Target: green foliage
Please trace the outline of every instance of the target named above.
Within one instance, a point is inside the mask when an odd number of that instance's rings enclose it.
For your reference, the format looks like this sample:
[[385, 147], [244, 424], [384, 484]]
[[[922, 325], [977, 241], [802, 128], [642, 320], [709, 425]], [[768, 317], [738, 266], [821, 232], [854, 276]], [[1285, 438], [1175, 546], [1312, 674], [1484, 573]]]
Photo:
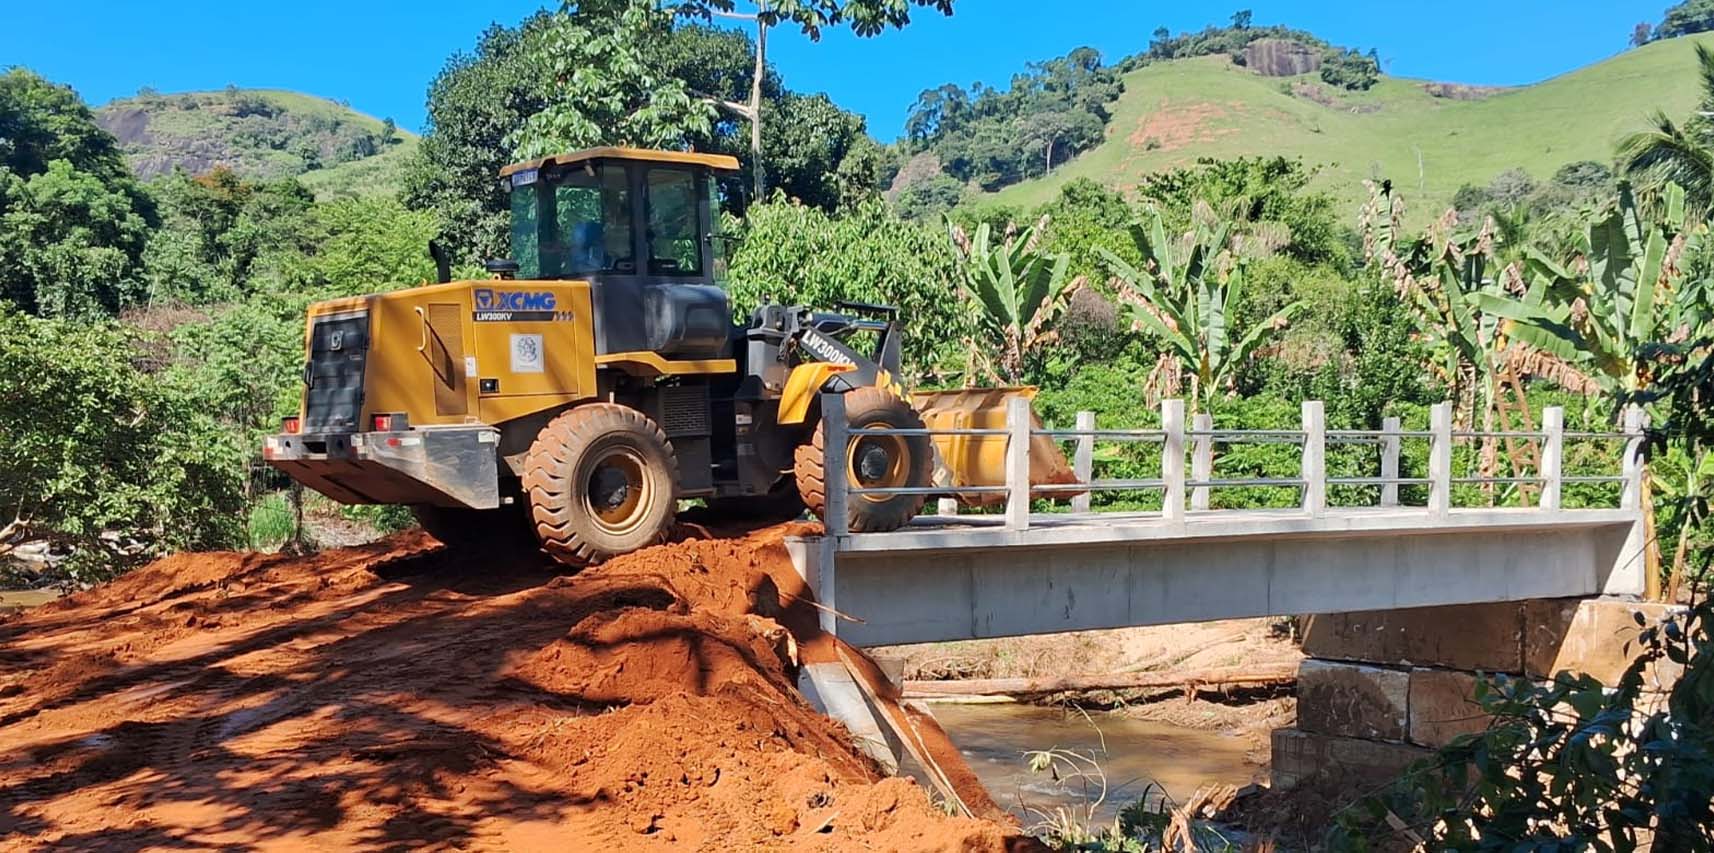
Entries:
[[1189, 228], [1198, 202], [1236, 221], [1239, 232], [1248, 231], [1272, 244], [1268, 248], [1308, 262], [1332, 262], [1342, 266], [1350, 263], [1344, 227], [1340, 222], [1331, 196], [1308, 188], [1316, 173], [1299, 160], [1280, 157], [1248, 157], [1228, 160], [1198, 159], [1196, 166], [1146, 174], [1137, 188], [1137, 196], [1158, 206], [1173, 230]]
[[45, 538], [73, 551], [72, 573], [84, 580], [122, 569], [168, 549], [230, 546], [241, 541], [242, 472], [250, 451], [217, 423], [204, 398], [172, 375], [150, 375], [136, 366], [145, 359], [138, 334], [108, 323], [29, 318], [0, 307], [0, 508], [18, 524], [0, 538], [0, 551], [20, 540]]
[[989, 190], [1016, 182], [1031, 173], [1041, 173], [1100, 142], [1110, 116], [1106, 106], [1124, 91], [1116, 73], [1103, 65], [1099, 51], [1082, 46], [1059, 58], [1029, 65], [1027, 72], [1015, 75], [1005, 91], [978, 85], [970, 92], [953, 83], [922, 92], [906, 117], [906, 145], [911, 152], [932, 150], [938, 155], [947, 174], [960, 181], [973, 182]]
[[935, 220], [950, 213], [958, 206], [965, 196], [965, 186], [957, 180], [947, 175], [938, 175], [927, 180], [911, 184], [901, 190], [892, 203], [902, 218], [915, 220]]
[[1316, 47], [1328, 48], [1327, 43], [1312, 33], [1283, 26], [1254, 27], [1252, 17], [1240, 19], [1239, 14], [1234, 14], [1231, 27], [1206, 26], [1201, 32], [1173, 34], [1163, 26], [1154, 31], [1147, 52], [1126, 58], [1120, 67], [1126, 72], [1160, 61], [1187, 59], [1213, 55], [1229, 55], [1236, 61], [1241, 61], [1244, 49], [1252, 42], [1263, 39], [1284, 39]]
[[310, 231], [311, 196], [299, 185], [291, 180], [262, 183], [246, 181], [230, 170], [219, 169], [194, 179], [180, 173], [156, 182], [153, 188], [161, 210], [162, 227], [152, 234], [144, 258], [144, 277], [150, 302], [167, 301], [197, 304], [240, 298], [261, 285], [261, 273], [275, 267], [279, 259], [309, 251], [314, 241]]
[[545, 36], [530, 57], [555, 84], [546, 106], [532, 115], [507, 139], [517, 160], [610, 143], [652, 148], [680, 148], [692, 137], [710, 133], [716, 113], [713, 105], [691, 93], [685, 83], [651, 61], [652, 46], [670, 34], [673, 16], [650, 0], [567, 0], [545, 29]]
[[[909, 23], [912, 7], [928, 8], [950, 16], [954, 0], [831, 0], [773, 0], [757, 4], [759, 17], [769, 25], [795, 24], [813, 40], [818, 40], [822, 29], [832, 26], [848, 25], [858, 36], [875, 36], [889, 28], [902, 27]], [[736, 7], [734, 0], [678, 0], [673, 5], [679, 14], [707, 19], [717, 12], [733, 12]]]
[[991, 226], [983, 222], [970, 237], [957, 227], [949, 225], [957, 264], [960, 297], [975, 304], [975, 338], [968, 343], [972, 362], [1005, 383], [1015, 385], [1021, 382], [1027, 360], [1038, 350], [1058, 340], [1054, 324], [1072, 296], [1086, 284], [1084, 279], [1068, 275], [1068, 257], [1043, 252], [1037, 233], [1048, 224], [1045, 217], [1034, 226], [1007, 233], [995, 242]]
[[907, 372], [918, 378], [938, 375], [942, 351], [955, 351], [965, 332], [965, 316], [954, 297], [954, 260], [943, 233], [932, 227], [902, 220], [876, 199], [838, 215], [776, 198], [750, 208], [747, 218], [733, 229], [740, 242], [730, 261], [727, 284], [737, 316], [745, 321], [756, 306], [770, 302], [802, 305], [826, 310], [842, 299], [896, 305], [905, 324], [904, 353]]
[[138, 297], [138, 264], [155, 217], [154, 206], [132, 179], [111, 136], [96, 125], [93, 115], [69, 87], [57, 86], [24, 69], [15, 68], [0, 74], [0, 300], [9, 300], [28, 313], [61, 316], [91, 316], [115, 313]]
[[1374, 86], [1380, 79], [1380, 70], [1376, 60], [1353, 49], [1331, 50], [1325, 55], [1318, 75], [1324, 82], [1347, 90], [1364, 91]]
[[1679, 309], [1687, 306], [1671, 299], [1679, 269], [1668, 261], [1669, 246], [1677, 242], [1680, 253], [1685, 239], [1701, 239], [1682, 235], [1685, 220], [1683, 191], [1669, 184], [1665, 215], [1658, 219], [1645, 218], [1628, 186], [1622, 187], [1617, 206], [1583, 231], [1570, 258], [1562, 260], [1534, 250], [1529, 257], [1529, 289], [1520, 295], [1491, 290], [1473, 295], [1473, 305], [1482, 312], [1516, 321], [1512, 335], [1579, 368], [1611, 396], [1640, 389], [1647, 384], [1651, 366], [1637, 358], [1643, 344], [1664, 340], [1689, 319]]
[[1671, 38], [1714, 30], [1714, 0], [1684, 0], [1667, 9], [1662, 22], [1654, 29], [1653, 38], [1658, 39]]
[[1141, 267], [1108, 250], [1098, 250], [1117, 280], [1120, 300], [1129, 308], [1134, 328], [1146, 329], [1167, 348], [1162, 367], [1174, 387], [1187, 376], [1192, 399], [1205, 411], [1213, 411], [1216, 402], [1230, 392], [1237, 371], [1263, 343], [1288, 324], [1303, 303], [1288, 304], [1270, 316], [1239, 331], [1234, 314], [1243, 297], [1246, 264], [1229, 250], [1232, 222], [1200, 223], [1182, 237], [1170, 237], [1160, 212], [1151, 210], [1144, 221], [1131, 225], [1130, 237], [1145, 265]]

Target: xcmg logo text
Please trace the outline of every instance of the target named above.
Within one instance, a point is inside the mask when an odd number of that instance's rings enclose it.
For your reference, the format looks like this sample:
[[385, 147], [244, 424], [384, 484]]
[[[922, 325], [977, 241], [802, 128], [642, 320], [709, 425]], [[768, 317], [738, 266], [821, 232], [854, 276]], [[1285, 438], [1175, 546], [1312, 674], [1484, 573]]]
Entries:
[[556, 306], [556, 295], [550, 291], [507, 291], [488, 288], [477, 288], [474, 293], [476, 311], [553, 311]]

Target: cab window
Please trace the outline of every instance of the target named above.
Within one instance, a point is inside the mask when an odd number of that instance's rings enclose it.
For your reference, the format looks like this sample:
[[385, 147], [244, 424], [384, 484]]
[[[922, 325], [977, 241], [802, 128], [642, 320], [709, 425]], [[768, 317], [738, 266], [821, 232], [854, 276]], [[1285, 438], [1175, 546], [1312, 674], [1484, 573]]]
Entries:
[[649, 273], [657, 275], [682, 276], [697, 276], [701, 274], [701, 242], [698, 237], [699, 203], [696, 183], [691, 172], [682, 169], [650, 168], [646, 173], [649, 257]]
[[593, 173], [578, 167], [542, 181], [515, 187], [512, 193], [513, 251], [521, 278], [559, 278], [596, 273], [630, 273], [635, 271], [630, 210], [630, 194], [623, 168], [602, 168]]

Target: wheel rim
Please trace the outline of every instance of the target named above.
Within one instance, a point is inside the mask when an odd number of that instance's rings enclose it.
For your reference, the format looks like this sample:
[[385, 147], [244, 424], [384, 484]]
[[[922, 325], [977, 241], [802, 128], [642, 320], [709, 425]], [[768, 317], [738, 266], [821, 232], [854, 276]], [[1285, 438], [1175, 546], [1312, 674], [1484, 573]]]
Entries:
[[[847, 459], [847, 481], [856, 483], [859, 488], [897, 488], [907, 485], [909, 470], [909, 449], [903, 436], [886, 435], [882, 436], [862, 436], [853, 444]], [[896, 498], [897, 494], [867, 494], [858, 496], [875, 504]], [[859, 428], [892, 428], [891, 424], [879, 421], [863, 425]]]
[[652, 481], [646, 475], [646, 466], [640, 454], [627, 446], [607, 450], [590, 463], [584, 481], [583, 500], [587, 514], [599, 528], [610, 535], [621, 536], [634, 532], [644, 524], [654, 497]]

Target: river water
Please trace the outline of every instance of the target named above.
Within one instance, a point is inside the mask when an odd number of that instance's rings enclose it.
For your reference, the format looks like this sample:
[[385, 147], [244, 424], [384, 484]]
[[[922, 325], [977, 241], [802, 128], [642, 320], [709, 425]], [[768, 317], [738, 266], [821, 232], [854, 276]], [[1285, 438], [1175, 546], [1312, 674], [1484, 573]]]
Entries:
[[1141, 798], [1147, 798], [1151, 809], [1158, 808], [1163, 794], [1172, 802], [1183, 802], [1204, 785], [1222, 783], [1240, 786], [1266, 780], [1266, 768], [1245, 761], [1251, 744], [1242, 737], [1096, 712], [1082, 713], [1022, 704], [934, 704], [929, 707], [999, 805], [1016, 814], [1027, 828], [1060, 807], [1082, 810], [1101, 790], [1092, 780], [1054, 779], [1047, 773], [1031, 774], [1025, 752], [1053, 748], [1094, 756], [1107, 780], [1106, 800], [1094, 810], [1093, 825], [1111, 825], [1119, 810]]

